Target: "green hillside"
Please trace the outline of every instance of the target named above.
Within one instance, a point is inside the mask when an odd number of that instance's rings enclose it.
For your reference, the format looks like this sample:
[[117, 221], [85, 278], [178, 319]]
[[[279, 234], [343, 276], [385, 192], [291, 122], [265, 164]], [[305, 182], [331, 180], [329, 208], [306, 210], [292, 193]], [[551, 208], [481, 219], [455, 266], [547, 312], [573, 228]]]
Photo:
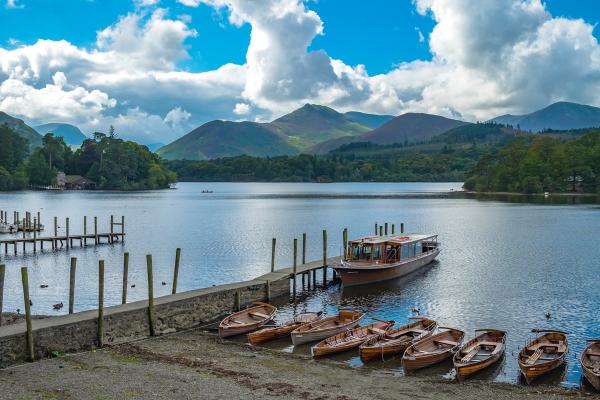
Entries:
[[345, 116], [351, 120], [369, 128], [375, 129], [395, 118], [395, 116], [391, 115], [383, 115], [371, 114], [353, 111], [344, 113]]
[[6, 124], [8, 127], [20, 136], [28, 140], [30, 148], [39, 147], [42, 143], [42, 136], [32, 128], [26, 124], [25, 124], [23, 120], [13, 117], [5, 113], [0, 111], [0, 125]]
[[197, 128], [191, 132], [157, 151], [164, 159], [178, 159], [199, 160], [240, 155], [245, 154], [259, 156], [297, 154], [298, 150], [287, 142], [285, 138], [278, 131], [267, 124], [263, 124], [251, 122], [235, 122], [218, 120], [207, 123]]

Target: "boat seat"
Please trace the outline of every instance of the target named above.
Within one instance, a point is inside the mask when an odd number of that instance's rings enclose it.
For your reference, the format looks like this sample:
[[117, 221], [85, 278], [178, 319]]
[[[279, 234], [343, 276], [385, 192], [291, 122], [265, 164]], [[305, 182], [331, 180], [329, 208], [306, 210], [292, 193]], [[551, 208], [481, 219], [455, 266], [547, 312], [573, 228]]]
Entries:
[[440, 344], [448, 345], [453, 347], [459, 344], [460, 343], [448, 340], [434, 340], [433, 342], [437, 344], [439, 343]]
[[593, 364], [592, 363], [591, 367], [594, 374], [600, 374], [600, 362], [597, 362]]
[[250, 316], [259, 318], [264, 319], [268, 319], [271, 317], [263, 313], [254, 311], [248, 313]]
[[460, 361], [465, 363], [471, 361], [479, 351], [480, 350], [476, 347], [472, 349], [471, 349], [469, 353], [464, 356]]
[[585, 353], [587, 356], [591, 356], [600, 357], [600, 352], [593, 352], [589, 351]]
[[531, 365], [535, 364], [542, 355], [543, 353], [542, 349], [539, 349], [539, 348], [530, 356], [529, 356], [525, 362], [525, 364], [530, 365]]
[[236, 320], [237, 319], [230, 319], [231, 322], [238, 324], [245, 324], [244, 322]]
[[418, 334], [422, 334], [422, 333], [426, 332], [426, 330], [417, 328], [412, 328], [414, 329], [410, 329], [410, 331]]
[[378, 328], [372, 327], [368, 329], [370, 330], [369, 331], [375, 334], [385, 334], [386, 332], [387, 331]]

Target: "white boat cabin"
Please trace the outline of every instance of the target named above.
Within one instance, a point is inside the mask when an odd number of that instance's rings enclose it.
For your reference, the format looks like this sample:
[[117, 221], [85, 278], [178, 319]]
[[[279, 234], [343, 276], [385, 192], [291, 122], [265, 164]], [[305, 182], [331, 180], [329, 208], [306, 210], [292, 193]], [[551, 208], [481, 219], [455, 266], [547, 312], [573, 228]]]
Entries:
[[368, 236], [355, 240], [349, 241], [345, 261], [355, 264], [391, 264], [410, 259], [416, 258], [430, 252], [438, 248], [437, 235], [409, 234], [398, 234], [400, 235], [382, 236]]

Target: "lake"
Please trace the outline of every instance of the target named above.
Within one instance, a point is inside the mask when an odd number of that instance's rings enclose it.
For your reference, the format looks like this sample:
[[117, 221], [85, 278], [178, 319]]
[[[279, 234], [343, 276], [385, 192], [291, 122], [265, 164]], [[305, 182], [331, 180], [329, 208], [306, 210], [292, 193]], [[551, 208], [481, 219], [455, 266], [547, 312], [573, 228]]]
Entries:
[[[254, 183], [180, 183], [177, 190], [138, 192], [22, 192], [0, 194], [0, 208], [9, 212], [39, 211], [50, 235], [53, 216], [58, 216], [62, 232], [65, 217], [70, 217], [72, 234], [81, 233], [84, 214], [90, 227], [94, 215], [99, 217], [100, 231], [107, 231], [110, 215], [125, 215], [127, 239], [124, 244], [40, 253], [24, 257], [2, 256], [2, 262], [7, 264], [7, 281], [4, 304], [5, 311], [23, 309], [19, 267], [28, 266], [34, 313], [54, 315], [51, 304], [68, 300], [69, 257], [78, 257], [75, 311], [93, 308], [97, 305], [97, 261], [106, 260], [106, 305], [120, 303], [123, 253], [130, 252], [129, 282], [137, 286], [129, 289], [129, 301], [146, 298], [146, 253], [154, 256], [155, 296], [169, 294], [176, 246], [182, 248], [182, 260], [178, 286], [180, 291], [254, 278], [270, 270], [271, 237], [277, 237], [277, 264], [283, 267], [291, 264], [293, 238], [301, 238], [303, 231], [308, 235], [308, 260], [321, 258], [321, 230], [329, 231], [329, 255], [341, 254], [343, 228], [348, 227], [350, 238], [373, 233], [374, 222], [405, 223], [407, 232], [437, 233], [444, 248], [437, 262], [406, 278], [374, 286], [345, 289], [338, 286], [303, 294], [296, 304], [282, 303], [281, 320], [301, 310], [324, 308], [333, 313], [339, 304], [361, 307], [371, 317], [394, 320], [399, 324], [407, 322], [413, 307], [420, 309], [421, 314], [437, 319], [441, 325], [461, 328], [471, 338], [476, 328], [500, 328], [508, 331], [507, 353], [504, 362], [479, 377], [504, 382], [518, 382], [517, 352], [532, 337], [531, 328], [564, 329], [570, 333], [570, 348], [567, 366], [541, 382], [579, 385], [580, 373], [578, 358], [587, 338], [600, 336], [600, 299], [598, 295], [600, 208], [595, 204], [561, 205], [503, 201], [440, 195], [460, 188], [460, 183], [350, 183], [328, 184]], [[450, 377], [448, 364], [421, 373]], [[338, 358], [353, 365], [361, 365], [355, 353], [347, 353]], [[385, 367], [401, 373], [398, 359], [385, 362]], [[271, 345], [292, 352], [288, 342], [280, 341]]]

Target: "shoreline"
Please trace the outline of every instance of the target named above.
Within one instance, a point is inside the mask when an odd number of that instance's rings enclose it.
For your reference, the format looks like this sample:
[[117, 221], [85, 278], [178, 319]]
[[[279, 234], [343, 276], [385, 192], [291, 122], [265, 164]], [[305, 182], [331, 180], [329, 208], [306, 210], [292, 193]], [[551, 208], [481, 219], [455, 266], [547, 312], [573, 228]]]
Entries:
[[508, 192], [481, 192], [464, 190], [457, 193], [461, 193], [473, 195], [508, 196], [523, 196], [544, 197], [557, 197], [555, 196], [564, 197], [600, 197], [600, 194], [590, 193], [574, 193], [570, 192], [566, 193], [558, 192], [549, 192], [547, 196], [545, 193], [530, 193]]
[[0, 389], [8, 399], [41, 398], [130, 398], [135, 399], [206, 398], [273, 399], [278, 398], [312, 400], [389, 399], [392, 392], [395, 399], [439, 399], [442, 394], [446, 400], [493, 398], [498, 399], [551, 399], [592, 397], [596, 395], [578, 390], [555, 386], [534, 385], [530, 386], [490, 382], [471, 379], [464, 385], [438, 377], [415, 376], [398, 376], [384, 368], [357, 369], [339, 362], [326, 359], [315, 361], [310, 356], [292, 354], [219, 339], [215, 334], [195, 329], [83, 353], [73, 354], [0, 370]]

